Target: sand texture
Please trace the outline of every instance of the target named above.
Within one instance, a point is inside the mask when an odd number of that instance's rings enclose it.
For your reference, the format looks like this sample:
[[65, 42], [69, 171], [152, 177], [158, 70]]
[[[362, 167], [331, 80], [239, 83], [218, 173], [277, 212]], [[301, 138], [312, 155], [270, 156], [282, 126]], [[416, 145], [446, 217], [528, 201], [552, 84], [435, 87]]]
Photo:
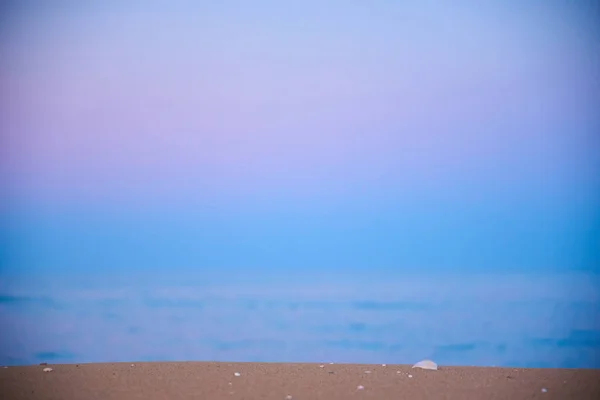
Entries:
[[[182, 362], [159, 363], [126, 363], [46, 365], [0, 368], [0, 399], [106, 400], [121, 399], [215, 400], [228, 399], [295, 400], [326, 399], [331, 400], [344, 399], [450, 399], [471, 400], [492, 399], [507, 400], [530, 399], [600, 399], [600, 370], [483, 368], [473, 367], [441, 367], [436, 371], [415, 369], [405, 365], [311, 364]], [[44, 372], [44, 368], [52, 368], [51, 372]]]

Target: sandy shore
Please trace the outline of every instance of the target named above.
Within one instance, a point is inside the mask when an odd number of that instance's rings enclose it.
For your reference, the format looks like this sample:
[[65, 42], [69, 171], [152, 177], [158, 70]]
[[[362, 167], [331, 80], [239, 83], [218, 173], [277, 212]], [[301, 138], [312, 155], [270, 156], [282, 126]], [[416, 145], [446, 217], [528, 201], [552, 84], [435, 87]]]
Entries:
[[[126, 363], [46, 365], [0, 368], [0, 399], [54, 399], [58, 400], [85, 399], [111, 400], [116, 399], [199, 399], [206, 400], [239, 399], [283, 400], [324, 399], [332, 400], [339, 399], [447, 399], [476, 400], [487, 399], [512, 400], [537, 398], [542, 399], [600, 399], [600, 370], [533, 369], [459, 367], [442, 367], [437, 371], [421, 370], [401, 365], [313, 364], [177, 362], [169, 363]], [[44, 368], [52, 368], [51, 372], [43, 372]]]

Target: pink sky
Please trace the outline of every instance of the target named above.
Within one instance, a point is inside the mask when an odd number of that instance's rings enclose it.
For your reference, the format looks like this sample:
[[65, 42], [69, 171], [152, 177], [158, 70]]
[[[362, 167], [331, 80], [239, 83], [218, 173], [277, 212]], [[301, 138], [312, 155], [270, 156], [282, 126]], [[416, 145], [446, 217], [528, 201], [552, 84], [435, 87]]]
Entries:
[[281, 186], [293, 191], [322, 193], [328, 188], [391, 186], [411, 188], [442, 181], [463, 184], [521, 179], [524, 187], [554, 175], [552, 186], [587, 178], [598, 156], [589, 149], [598, 120], [593, 111], [599, 95], [588, 90], [599, 60], [591, 58], [594, 39], [584, 16], [573, 10], [547, 8], [491, 7], [481, 9], [376, 5], [367, 16], [361, 8], [338, 9], [310, 3], [302, 7], [237, 9], [214, 6], [197, 13], [147, 8], [49, 10], [15, 12], [1, 43], [6, 59], [0, 70], [6, 114], [7, 165], [15, 187], [26, 196], [72, 199], [128, 193], [135, 197], [164, 193], [268, 191]]

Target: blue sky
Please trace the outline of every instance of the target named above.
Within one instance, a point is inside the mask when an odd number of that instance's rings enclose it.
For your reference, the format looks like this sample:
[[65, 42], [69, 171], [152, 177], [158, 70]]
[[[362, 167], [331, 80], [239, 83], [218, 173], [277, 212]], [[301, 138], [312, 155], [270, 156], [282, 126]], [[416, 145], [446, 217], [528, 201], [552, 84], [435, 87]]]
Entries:
[[93, 6], [24, 6], [9, 9], [0, 38], [0, 82], [8, 95], [2, 98], [5, 149], [0, 165], [2, 180], [2, 271], [108, 270], [249, 268], [253, 269], [508, 270], [597, 269], [600, 264], [599, 164], [598, 23], [593, 12], [563, 1], [489, 2], [473, 8], [472, 3], [322, 1], [260, 2], [153, 3], [109, 3]]

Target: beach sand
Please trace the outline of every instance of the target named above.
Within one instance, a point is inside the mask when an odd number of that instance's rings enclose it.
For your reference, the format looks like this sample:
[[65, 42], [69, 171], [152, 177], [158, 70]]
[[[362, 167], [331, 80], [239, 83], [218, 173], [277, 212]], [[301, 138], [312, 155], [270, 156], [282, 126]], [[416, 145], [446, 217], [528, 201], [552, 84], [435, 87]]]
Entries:
[[[600, 399], [600, 370], [558, 369], [485, 368], [475, 367], [441, 367], [436, 371], [415, 369], [405, 365], [313, 364], [183, 362], [158, 362], [150, 363], [56, 364], [0, 368], [0, 399], [110, 400], [115, 399], [199, 399], [206, 400], [239, 399], [283, 400], [326, 399], [330, 400], [343, 399], [452, 399], [469, 400], [493, 399], [512, 400], [537, 398], [542, 399]], [[44, 368], [52, 368], [51, 372], [43, 372]]]

